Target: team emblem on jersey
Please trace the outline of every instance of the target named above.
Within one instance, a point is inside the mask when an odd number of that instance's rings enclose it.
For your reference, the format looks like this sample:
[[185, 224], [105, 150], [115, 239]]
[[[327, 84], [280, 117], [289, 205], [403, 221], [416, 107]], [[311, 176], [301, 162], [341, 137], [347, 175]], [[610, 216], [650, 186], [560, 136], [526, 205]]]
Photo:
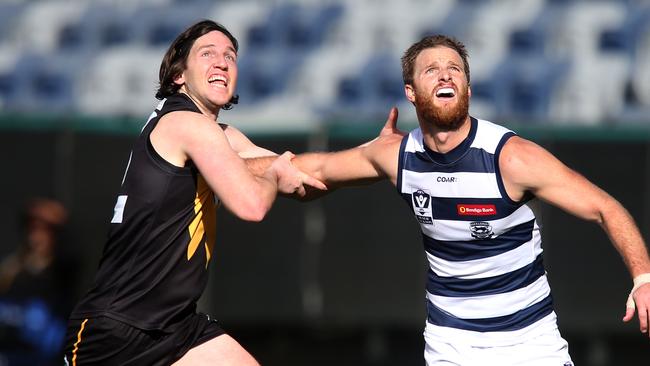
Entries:
[[476, 221], [478, 222], [470, 222], [470, 226], [471, 236], [477, 239], [486, 239], [492, 237], [493, 233], [491, 225], [487, 222]]
[[419, 189], [412, 193], [412, 200], [414, 212], [417, 219], [421, 224], [433, 224], [432, 212], [431, 205], [431, 196], [426, 192], [420, 189]]

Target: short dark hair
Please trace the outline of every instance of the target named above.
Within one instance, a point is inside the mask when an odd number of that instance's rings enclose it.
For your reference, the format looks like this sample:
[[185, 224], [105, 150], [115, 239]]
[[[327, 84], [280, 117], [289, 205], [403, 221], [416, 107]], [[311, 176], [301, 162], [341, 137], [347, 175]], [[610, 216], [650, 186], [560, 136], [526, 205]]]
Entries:
[[[212, 31], [219, 31], [229, 38], [233, 45], [236, 51], [238, 51], [238, 42], [234, 36], [222, 25], [216, 22], [209, 20], [202, 20], [188, 28], [176, 37], [166, 52], [161, 63], [159, 74], [159, 87], [155, 97], [158, 99], [163, 99], [178, 92], [180, 86], [174, 82], [174, 79], [184, 71], [187, 66], [187, 59], [190, 51], [195, 41], [202, 36]], [[228, 103], [221, 108], [224, 109], [231, 109], [233, 104], [238, 104], [239, 95], [234, 95]]]
[[408, 49], [401, 58], [403, 80], [405, 85], [407, 84], [412, 85], [414, 76], [414, 70], [415, 60], [422, 51], [429, 48], [442, 47], [447, 47], [456, 51], [462, 59], [468, 84], [470, 80], [470, 71], [468, 59], [468, 54], [464, 44], [456, 39], [455, 38], [443, 35], [430, 35], [424, 37], [419, 41], [408, 48]]

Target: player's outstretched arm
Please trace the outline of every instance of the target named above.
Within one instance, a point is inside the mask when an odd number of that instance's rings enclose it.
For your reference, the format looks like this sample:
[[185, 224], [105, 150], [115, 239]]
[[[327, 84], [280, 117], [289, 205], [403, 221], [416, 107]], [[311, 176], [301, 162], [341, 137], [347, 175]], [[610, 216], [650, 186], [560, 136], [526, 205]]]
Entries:
[[[297, 155], [292, 161], [294, 165], [308, 176], [326, 184], [328, 190], [316, 190], [307, 188], [306, 196], [302, 197], [291, 196], [291, 197], [306, 200], [317, 198], [340, 187], [364, 185], [388, 178], [394, 183], [396, 179], [398, 152], [400, 143], [403, 137], [404, 133], [397, 128], [398, 110], [393, 107], [390, 111], [386, 121], [379, 134], [376, 138], [361, 145], [353, 148], [336, 152], [310, 152]], [[274, 157], [246, 158], [249, 169], [255, 174], [260, 174], [273, 161]]]
[[404, 133], [397, 128], [398, 108], [392, 107], [386, 121], [379, 134], [375, 139], [353, 148], [336, 152], [322, 152], [308, 153], [297, 155], [294, 162], [299, 168], [323, 182], [330, 187], [336, 187], [368, 184], [388, 178], [394, 181], [396, 179], [398, 152]]
[[506, 189], [513, 199], [520, 199], [525, 191], [530, 191], [540, 198], [580, 218], [598, 223], [607, 234], [612, 243], [622, 257], [636, 285], [630, 299], [624, 320], [628, 321], [632, 319], [636, 307], [642, 333], [647, 333], [650, 326], [648, 312], [650, 308], [650, 260], [646, 246], [638, 228], [630, 214], [617, 200], [576, 172], [566, 166], [547, 151], [536, 144], [518, 137], [513, 137], [504, 146], [499, 162]]

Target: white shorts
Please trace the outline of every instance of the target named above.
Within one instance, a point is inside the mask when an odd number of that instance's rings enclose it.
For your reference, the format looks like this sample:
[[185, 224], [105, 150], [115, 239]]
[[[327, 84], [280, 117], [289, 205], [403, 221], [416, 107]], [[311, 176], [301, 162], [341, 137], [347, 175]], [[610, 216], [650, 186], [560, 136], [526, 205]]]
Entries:
[[479, 347], [460, 342], [450, 343], [425, 335], [425, 347], [424, 356], [427, 366], [558, 366], [574, 366], [568, 351], [568, 345], [557, 330], [553, 332], [547, 332], [521, 343], [510, 345]]

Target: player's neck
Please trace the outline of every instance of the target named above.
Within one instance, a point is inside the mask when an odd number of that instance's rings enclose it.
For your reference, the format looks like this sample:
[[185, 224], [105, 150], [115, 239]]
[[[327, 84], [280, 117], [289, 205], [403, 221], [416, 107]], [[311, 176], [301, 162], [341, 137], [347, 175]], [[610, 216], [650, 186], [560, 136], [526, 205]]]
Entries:
[[218, 118], [218, 116], [220, 108], [215, 108], [217, 109], [213, 110], [202, 103], [201, 103], [199, 99], [195, 97], [184, 89], [184, 85], [180, 90], [180, 92], [185, 94], [189, 98], [190, 98], [201, 112], [203, 114], [207, 116], [211, 119], [216, 121]]
[[449, 152], [462, 143], [468, 137], [471, 127], [471, 118], [468, 116], [459, 128], [455, 130], [444, 130], [437, 127], [429, 125], [425, 126], [421, 126], [424, 142], [429, 149], [443, 154]]

